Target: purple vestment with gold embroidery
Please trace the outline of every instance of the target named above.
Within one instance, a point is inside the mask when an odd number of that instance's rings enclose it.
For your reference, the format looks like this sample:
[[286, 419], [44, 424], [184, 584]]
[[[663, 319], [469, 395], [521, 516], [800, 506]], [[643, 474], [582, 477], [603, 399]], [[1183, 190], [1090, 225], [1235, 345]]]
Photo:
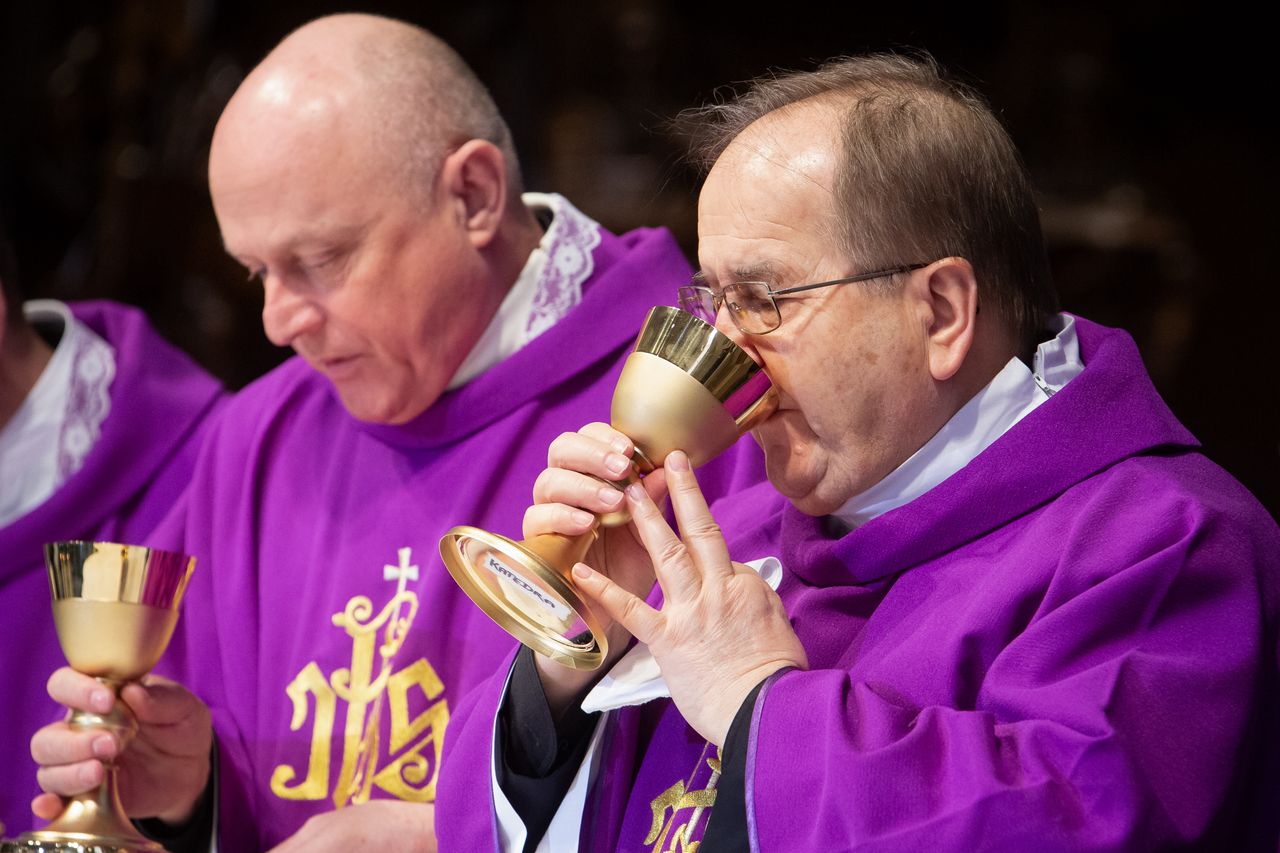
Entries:
[[[590, 275], [581, 285], [581, 302], [517, 352], [441, 398], [417, 419], [398, 427], [362, 424], [346, 413], [326, 379], [295, 358], [236, 396], [205, 449], [191, 492], [182, 546], [201, 560], [187, 595], [180, 631], [161, 668], [194, 689], [212, 707], [219, 748], [219, 847], [239, 852], [269, 848], [298, 830], [314, 814], [374, 798], [433, 801], [445, 726], [461, 697], [505, 660], [516, 643], [461, 592], [440, 561], [437, 541], [453, 525], [470, 524], [517, 537], [550, 442], [559, 434], [608, 417], [615, 379], [650, 307], [673, 302], [676, 289], [689, 275], [689, 266], [668, 232], [644, 229], [616, 237], [600, 229], [587, 244]], [[705, 468], [721, 494], [764, 477], [759, 452], [749, 438]], [[553, 283], [580, 259], [552, 247], [544, 276]], [[561, 296], [543, 290], [534, 305], [555, 303]]]

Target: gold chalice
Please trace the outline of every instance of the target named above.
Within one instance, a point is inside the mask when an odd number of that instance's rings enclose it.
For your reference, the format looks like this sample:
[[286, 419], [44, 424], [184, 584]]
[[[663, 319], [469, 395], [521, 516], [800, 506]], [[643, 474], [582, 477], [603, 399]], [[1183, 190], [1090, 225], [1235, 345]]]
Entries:
[[[196, 560], [186, 555], [143, 547], [112, 543], [75, 541], [47, 544], [44, 551], [51, 586], [55, 627], [66, 659], [75, 670], [95, 677], [114, 691], [118, 697], [112, 711], [105, 715], [73, 710], [67, 720], [72, 727], [112, 730], [125, 749], [137, 732], [137, 722], [119, 697], [119, 689], [127, 682], [139, 679], [155, 666], [169, 642], [178, 618], [178, 607]], [[131, 853], [135, 851], [163, 851], [164, 847], [141, 836], [126, 817], [118, 796], [114, 762], [106, 763], [104, 780], [96, 789], [71, 799], [61, 814], [44, 829], [28, 832], [0, 846], [0, 853], [71, 853]]]
[[[746, 352], [704, 320], [673, 307], [653, 307], [623, 368], [612, 399], [611, 424], [634, 441], [633, 471], [616, 485], [621, 488], [657, 468], [672, 450], [683, 450], [695, 467], [723, 452], [776, 408], [776, 394], [767, 376]], [[598, 535], [595, 529], [581, 536], [542, 535], [518, 542], [471, 526], [452, 528], [440, 541], [441, 555], [451, 575], [476, 604], [508, 632], [533, 649], [570, 667], [587, 670], [599, 668], [608, 654], [607, 638], [595, 614], [578, 592], [570, 573]], [[623, 525], [630, 521], [625, 509], [599, 516], [597, 528]], [[589, 631], [589, 640], [576, 639]]]

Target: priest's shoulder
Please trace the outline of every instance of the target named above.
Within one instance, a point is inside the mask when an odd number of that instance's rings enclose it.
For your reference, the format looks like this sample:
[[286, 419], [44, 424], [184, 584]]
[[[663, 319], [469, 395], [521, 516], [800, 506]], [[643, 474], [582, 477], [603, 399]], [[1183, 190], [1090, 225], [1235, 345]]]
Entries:
[[673, 286], [667, 295], [674, 297], [674, 288], [686, 283], [692, 272], [689, 262], [672, 233], [665, 227], [646, 227], [634, 229], [614, 237], [603, 229], [604, 239], [596, 257], [596, 275], [607, 273], [616, 263], [630, 270], [636, 268], [644, 270], [640, 284], [654, 281]]
[[123, 349], [127, 353], [138, 353], [151, 358], [162, 353], [167, 359], [181, 361], [185, 372], [206, 374], [204, 370], [184, 351], [157, 331], [144, 311], [138, 307], [110, 300], [85, 300], [68, 302], [67, 306], [74, 316], [119, 351]]
[[[659, 252], [674, 252], [682, 255], [679, 245], [671, 231], [663, 226], [641, 226], [616, 235], [616, 239], [625, 247], [629, 249], [643, 246]], [[604, 231], [605, 236], [612, 232]]]
[[1235, 554], [1235, 568], [1224, 566], [1224, 571], [1238, 571], [1242, 578], [1257, 578], [1260, 573], [1275, 582], [1280, 574], [1280, 527], [1254, 496], [1232, 476], [1194, 448], [1176, 451], [1152, 452], [1127, 458], [1076, 485], [1054, 502], [1063, 528], [1063, 547], [1070, 550], [1072, 542], [1107, 541], [1111, 550], [1125, 550], [1118, 543], [1127, 542], [1132, 549], [1175, 548], [1175, 543], [1182, 543], [1188, 554]]

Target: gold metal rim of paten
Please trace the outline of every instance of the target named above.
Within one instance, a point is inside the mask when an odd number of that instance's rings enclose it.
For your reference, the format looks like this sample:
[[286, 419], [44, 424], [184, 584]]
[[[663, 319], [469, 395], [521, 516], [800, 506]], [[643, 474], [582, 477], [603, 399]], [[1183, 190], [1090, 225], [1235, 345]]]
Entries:
[[[447, 569], [458, 584], [481, 609], [502, 628], [535, 651], [570, 668], [587, 671], [598, 669], [603, 663], [608, 651], [607, 637], [591, 608], [565, 580], [560, 572], [536, 554], [507, 538], [476, 527], [463, 525], [451, 528], [441, 541], [440, 553]], [[494, 597], [487, 586], [475, 578], [476, 570], [466, 558], [457, 542], [464, 536], [478, 541], [518, 562], [526, 569], [530, 569], [566, 603], [585, 623], [592, 636], [591, 646], [574, 643], [557, 635], [548, 635], [545, 628], [529, 619], [526, 615]]]

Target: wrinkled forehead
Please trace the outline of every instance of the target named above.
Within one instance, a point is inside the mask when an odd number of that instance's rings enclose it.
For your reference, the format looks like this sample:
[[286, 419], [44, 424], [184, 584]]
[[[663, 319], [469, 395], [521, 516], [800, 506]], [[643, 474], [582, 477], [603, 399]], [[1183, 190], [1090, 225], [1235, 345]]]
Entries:
[[699, 260], [708, 275], [740, 277], [749, 271], [809, 270], [827, 254], [835, 234], [835, 179], [838, 156], [838, 135], [831, 110], [808, 109], [773, 112], [749, 126], [727, 147], [708, 174], [699, 199]]
[[807, 101], [784, 107], [766, 114], [743, 129], [726, 147], [713, 168], [727, 166], [749, 174], [777, 177], [788, 174], [799, 180], [816, 182], [824, 186], [830, 186], [840, 148], [839, 123], [841, 115], [834, 104], [821, 101]]

